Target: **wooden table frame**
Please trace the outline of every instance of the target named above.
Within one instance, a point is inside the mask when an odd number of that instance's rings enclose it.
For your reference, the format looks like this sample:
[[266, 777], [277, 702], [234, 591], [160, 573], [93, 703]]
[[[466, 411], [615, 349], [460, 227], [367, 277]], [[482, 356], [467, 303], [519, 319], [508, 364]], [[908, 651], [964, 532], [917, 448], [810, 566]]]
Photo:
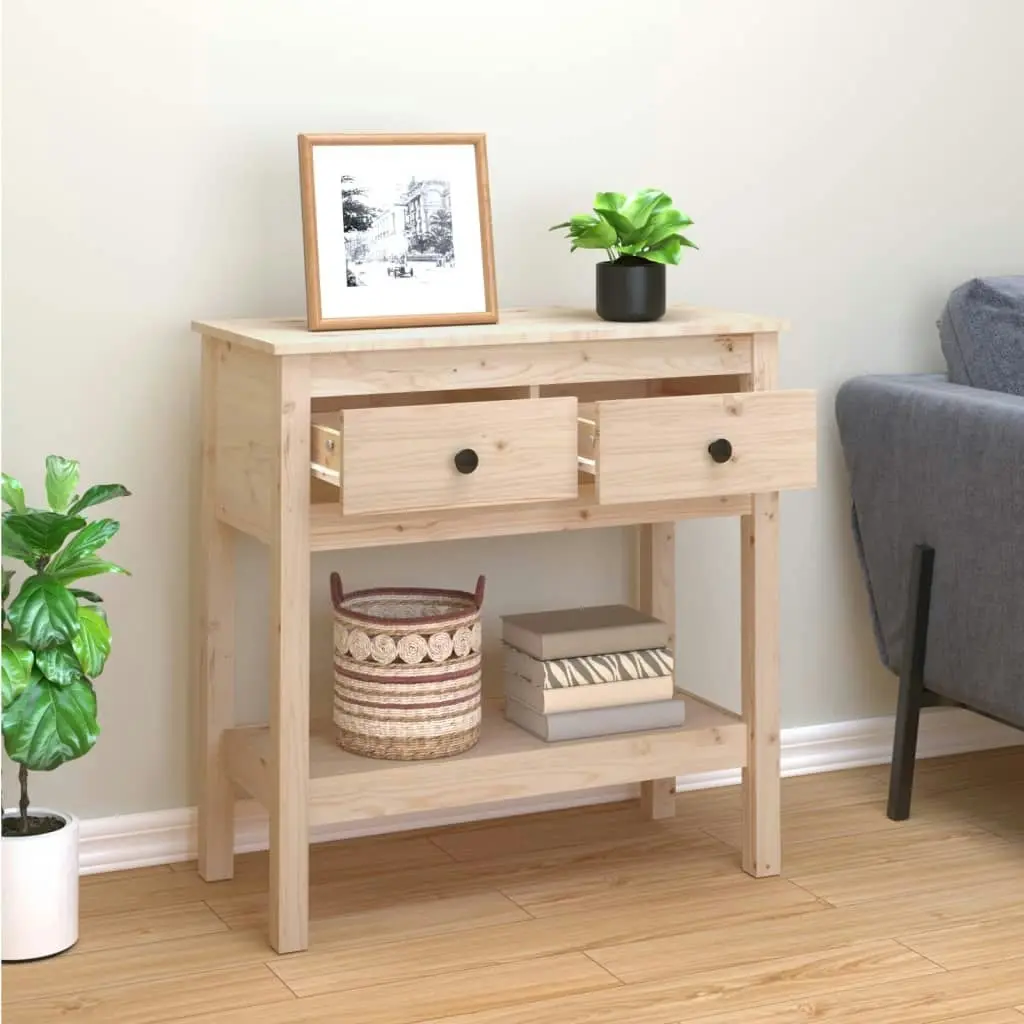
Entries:
[[[743, 767], [743, 868], [755, 877], [780, 873], [779, 734], [779, 492], [704, 496], [636, 504], [599, 505], [585, 489], [577, 501], [345, 517], [336, 502], [324, 502], [310, 471], [310, 415], [322, 400], [379, 401], [390, 395], [408, 395], [410, 402], [453, 389], [499, 389], [528, 398], [550, 390], [643, 384], [647, 394], [775, 390], [779, 321], [681, 308], [657, 324], [605, 324], [586, 315], [552, 311], [507, 313], [497, 326], [310, 337], [296, 322], [196, 322], [202, 336], [201, 614], [198, 634], [200, 767], [199, 872], [208, 882], [232, 877], [236, 786], [262, 801], [270, 816], [269, 937], [279, 954], [308, 947], [308, 846], [310, 825], [459, 805], [459, 762], [373, 763], [355, 777], [350, 757], [321, 743], [311, 764], [309, 669], [310, 552], [454, 538], [629, 525], [636, 526], [635, 603], [671, 623], [675, 621], [675, 522], [699, 516], [739, 516], [741, 525], [742, 717], [694, 701], [685, 729], [547, 746], [523, 734], [504, 738], [475, 761], [473, 802], [484, 802], [488, 770], [508, 781], [502, 792], [516, 796], [634, 781], [642, 782], [642, 805], [653, 818], [671, 815], [676, 773]], [[235, 728], [235, 536], [242, 531], [268, 545], [271, 575], [269, 728]], [[798, 474], [788, 486], [813, 486], [813, 435]]]

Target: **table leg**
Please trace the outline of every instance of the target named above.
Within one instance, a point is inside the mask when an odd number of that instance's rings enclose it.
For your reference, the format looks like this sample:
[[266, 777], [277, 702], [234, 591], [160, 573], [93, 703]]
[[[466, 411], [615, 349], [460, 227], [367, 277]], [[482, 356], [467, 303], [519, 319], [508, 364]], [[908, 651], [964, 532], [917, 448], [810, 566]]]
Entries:
[[272, 503], [271, 543], [270, 676], [270, 726], [271, 752], [269, 937], [272, 947], [280, 954], [308, 948], [309, 850], [308, 815], [309, 764], [309, 622], [310, 594], [309, 500], [310, 401], [308, 360], [289, 356], [278, 361], [280, 428], [278, 447], [279, 478]]
[[198, 833], [198, 871], [206, 881], [224, 880], [233, 877], [234, 811], [234, 791], [224, 765], [221, 742], [223, 731], [234, 726], [235, 673], [234, 650], [235, 592], [234, 583], [234, 532], [217, 519], [215, 499], [216, 477], [216, 382], [221, 343], [204, 337], [202, 353], [202, 435], [199, 563], [196, 567], [199, 583], [198, 655], [199, 771]]
[[743, 718], [747, 729], [747, 765], [743, 772], [743, 812], [744, 816], [742, 861], [745, 872], [758, 877], [780, 874], [781, 855], [780, 818], [779, 622], [779, 496], [777, 492], [752, 496], [752, 514], [741, 517], [741, 614], [742, 648], [741, 665]]
[[[634, 606], [668, 623], [670, 630], [669, 646], [674, 649], [675, 621], [675, 523], [661, 523], [652, 525], [644, 525], [636, 527], [636, 546], [634, 556]], [[651, 819], [660, 819], [675, 816], [675, 777], [650, 780], [641, 783], [641, 804], [644, 814]]]

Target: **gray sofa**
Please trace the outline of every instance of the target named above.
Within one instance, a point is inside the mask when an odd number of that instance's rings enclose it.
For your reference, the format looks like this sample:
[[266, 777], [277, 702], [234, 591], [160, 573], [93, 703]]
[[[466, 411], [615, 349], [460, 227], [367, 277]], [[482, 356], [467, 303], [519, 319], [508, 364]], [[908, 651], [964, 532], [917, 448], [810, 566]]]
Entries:
[[940, 320], [939, 333], [949, 375], [865, 376], [846, 381], [836, 397], [836, 417], [850, 480], [854, 531], [881, 661], [901, 677], [888, 812], [894, 820], [908, 817], [919, 714], [922, 704], [943, 698], [1024, 729], [1024, 277], [976, 278], [953, 291]]

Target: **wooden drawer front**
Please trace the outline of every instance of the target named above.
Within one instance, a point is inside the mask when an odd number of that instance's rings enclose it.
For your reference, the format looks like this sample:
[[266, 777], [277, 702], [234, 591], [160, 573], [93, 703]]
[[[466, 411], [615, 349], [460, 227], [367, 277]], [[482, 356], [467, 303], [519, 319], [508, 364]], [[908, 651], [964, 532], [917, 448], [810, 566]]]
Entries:
[[[804, 390], [640, 399], [596, 403], [580, 425], [581, 468], [593, 467], [599, 503], [616, 503], [667, 500], [814, 487], [816, 479], [816, 405], [814, 392]], [[731, 446], [731, 455], [725, 462], [716, 462], [709, 451], [710, 444], [724, 438]], [[724, 445], [718, 444], [715, 452], [722, 459]]]
[[[577, 496], [577, 401], [569, 396], [549, 399], [472, 402], [468, 403], [346, 410], [336, 415], [340, 420], [335, 452], [340, 448], [339, 471], [344, 514], [359, 514], [573, 499]], [[476, 454], [476, 468], [462, 473], [456, 466], [456, 454], [469, 451]], [[316, 463], [318, 434], [314, 423], [313, 454]], [[326, 450], [327, 434], [323, 433], [325, 459], [335, 453]], [[472, 465], [472, 457], [466, 455], [462, 466]], [[322, 463], [330, 472], [331, 462]]]

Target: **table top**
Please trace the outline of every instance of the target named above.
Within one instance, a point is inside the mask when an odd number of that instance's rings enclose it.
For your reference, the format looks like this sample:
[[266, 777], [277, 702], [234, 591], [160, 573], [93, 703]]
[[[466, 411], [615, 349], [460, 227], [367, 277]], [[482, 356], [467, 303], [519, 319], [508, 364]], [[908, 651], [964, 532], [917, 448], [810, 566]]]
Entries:
[[672, 305], [661, 320], [644, 323], [623, 323], [603, 321], [591, 310], [560, 307], [501, 309], [497, 324], [320, 332], [308, 332], [305, 318], [217, 319], [193, 321], [192, 329], [201, 334], [237, 344], [270, 355], [304, 355], [375, 351], [467, 348], [546, 343], [700, 337], [784, 331], [788, 325], [783, 319], [683, 305]]

